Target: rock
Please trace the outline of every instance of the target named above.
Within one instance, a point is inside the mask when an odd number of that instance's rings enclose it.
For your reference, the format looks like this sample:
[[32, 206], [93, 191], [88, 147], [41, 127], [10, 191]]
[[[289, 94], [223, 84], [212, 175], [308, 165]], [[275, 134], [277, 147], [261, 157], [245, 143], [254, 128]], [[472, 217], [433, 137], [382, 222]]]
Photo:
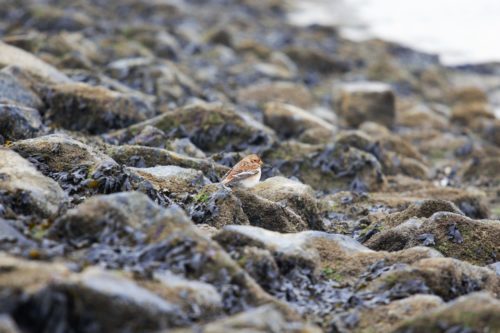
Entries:
[[59, 211], [67, 200], [67, 197], [57, 183], [51, 179], [44, 176], [34, 168], [32, 164], [13, 151], [4, 148], [0, 148], [0, 198], [1, 202], [0, 207], [0, 214], [7, 217], [11, 216], [15, 218], [16, 214], [24, 215], [35, 214], [41, 217], [53, 217], [57, 215]]
[[33, 245], [33, 242], [29, 240], [19, 231], [15, 227], [16, 221], [12, 221], [6, 220], [0, 218], [0, 249], [4, 251], [8, 251], [11, 247], [12, 244], [16, 244], [21, 246], [28, 245]]
[[379, 305], [375, 307], [368, 307], [363, 309], [350, 312], [351, 316], [358, 316], [358, 321], [354, 327], [349, 326], [349, 322], [344, 323], [349, 316], [344, 315], [336, 317], [335, 325], [340, 331], [367, 332], [371, 330], [375, 332], [389, 332], [403, 322], [421, 314], [431, 311], [444, 304], [443, 300], [439, 297], [431, 295], [414, 295], [403, 299], [394, 301], [386, 305]]
[[120, 59], [109, 63], [106, 73], [113, 78], [136, 90], [140, 91], [145, 94], [156, 96], [158, 104], [162, 105], [167, 103], [180, 106], [186, 104], [188, 97], [202, 95], [201, 90], [193, 80], [179, 69], [175, 63], [164, 60], [156, 60], [152, 56], [146, 57], [135, 57], [123, 55], [122, 57], [115, 57], [112, 59]]
[[399, 298], [412, 294], [420, 293], [429, 294], [435, 294], [447, 301], [466, 294], [477, 291], [489, 291], [498, 296], [499, 288], [499, 280], [495, 273], [488, 269], [483, 267], [475, 266], [459, 260], [448, 258], [425, 258], [414, 262], [410, 265], [404, 265], [398, 264], [379, 269], [373, 280], [367, 283], [366, 288], [362, 288], [365, 292], [384, 293], [394, 293], [399, 294]]
[[[316, 231], [307, 231], [290, 234], [282, 234], [251, 226], [226, 226], [213, 238], [231, 253], [236, 250], [251, 247], [268, 250], [274, 256], [276, 261], [280, 263], [280, 267], [294, 267], [298, 269], [307, 268], [308, 274], [319, 275], [326, 275], [326, 277], [344, 285], [351, 285], [357, 281], [357, 277], [366, 271], [367, 267], [380, 261], [389, 266], [394, 263], [399, 262], [412, 263], [424, 258], [437, 257], [442, 256], [436, 251], [419, 247], [393, 253], [373, 251], [347, 236]], [[255, 280], [260, 281], [270, 278], [263, 275]], [[255, 256], [248, 256], [245, 258], [255, 258]], [[246, 263], [242, 259], [239, 263]]]
[[484, 118], [490, 121], [496, 118], [494, 114], [485, 104], [473, 103], [475, 104], [463, 104], [457, 105], [453, 107], [450, 120], [452, 122], [462, 126], [467, 126], [472, 128], [476, 127], [479, 119]]
[[297, 214], [301, 216], [303, 220], [307, 222], [309, 229], [318, 230], [322, 230], [323, 228], [322, 222], [319, 213], [317, 201], [315, 197], [314, 192], [311, 187], [302, 183], [282, 177], [271, 177], [260, 183], [253, 188], [253, 192], [262, 197], [277, 203], [283, 203]]
[[49, 109], [47, 116], [55, 125], [71, 130], [86, 131], [94, 134], [103, 133], [112, 129], [122, 128], [147, 119], [153, 116], [154, 112], [151, 105], [135, 96], [129, 96], [112, 91], [102, 87], [95, 87], [82, 83], [69, 83], [65, 84], [54, 85], [49, 95]]
[[227, 225], [249, 225], [250, 223], [248, 218], [243, 209], [241, 201], [229, 190], [217, 184], [211, 184], [206, 186], [193, 197], [193, 203], [189, 210], [191, 217], [195, 223], [202, 223], [217, 228], [221, 228]]
[[401, 173], [416, 178], [426, 179], [430, 173], [429, 169], [423, 162], [423, 157], [407, 142], [394, 135], [388, 134], [382, 134], [374, 139], [362, 132], [357, 130], [352, 130], [348, 131], [343, 131], [339, 132], [335, 139], [336, 144], [343, 145], [347, 145], [364, 151], [373, 155], [381, 163], [384, 174], [391, 175]]
[[269, 102], [280, 102], [293, 105], [303, 109], [307, 109], [312, 107], [314, 103], [313, 97], [307, 88], [301, 85], [289, 82], [271, 82], [269, 83], [259, 83], [244, 88], [240, 88], [237, 93], [237, 98], [240, 103], [262, 105]]
[[128, 176], [118, 164], [108, 156], [97, 150], [83, 143], [65, 135], [58, 134], [54, 134], [26, 140], [18, 141], [12, 144], [11, 148], [35, 164], [40, 171], [46, 175], [58, 181], [62, 188], [70, 194], [76, 194], [111, 193], [123, 190], [129, 189], [130, 185], [128, 181]]
[[11, 65], [15, 65], [27, 70], [49, 81], [56, 83], [67, 83], [71, 80], [64, 74], [45, 62], [29, 53], [16, 47], [0, 42], [0, 67], [5, 67]]
[[500, 321], [497, 316], [500, 310], [500, 302], [488, 293], [472, 293], [472, 294], [460, 297], [453, 302], [445, 304], [426, 313], [420, 315], [407, 321], [392, 331], [392, 333], [415, 332], [442, 332], [446, 330], [450, 330], [475, 331], [479, 332], [484, 331], [495, 331], [500, 329]]
[[488, 103], [488, 98], [485, 92], [479, 88], [472, 86], [467, 87], [455, 88], [451, 93], [450, 100], [455, 104], [465, 104], [480, 103], [484, 104]]
[[300, 144], [292, 141], [283, 143], [263, 156], [263, 160], [271, 165], [288, 177], [296, 177], [302, 182], [311, 186], [316, 190], [331, 192], [349, 189], [357, 192], [376, 191], [385, 187], [385, 179], [379, 162], [373, 155], [349, 146], [339, 145], [329, 145], [325, 146]]
[[[296, 138], [307, 143], [327, 143], [332, 141], [333, 134], [336, 130], [335, 126], [308, 112], [292, 105], [277, 103], [268, 103], [264, 109], [264, 123], [274, 129], [282, 139]], [[307, 140], [301, 140], [302, 137], [307, 138]], [[311, 132], [311, 136], [306, 134]]]
[[261, 227], [270, 230], [286, 233], [301, 231], [306, 230], [308, 227], [307, 221], [304, 221], [299, 214], [282, 204], [274, 202], [244, 190], [234, 189], [233, 192], [239, 199], [244, 212], [245, 212], [251, 225]]
[[432, 242], [428, 244], [441, 252], [446, 256], [457, 258], [476, 264], [483, 265], [496, 261], [496, 250], [500, 233], [500, 222], [492, 220], [473, 220], [462, 215], [445, 212], [434, 213], [431, 217], [414, 220], [409, 220], [395, 228], [384, 230], [374, 236], [365, 244], [369, 247], [376, 250], [393, 250], [413, 247], [414, 246], [421, 245], [424, 240], [423, 235], [432, 235]]
[[6, 315], [0, 315], [0, 333], [20, 333], [19, 329], [11, 317]]
[[398, 113], [397, 114], [397, 123], [403, 126], [414, 128], [431, 129], [436, 129], [443, 130], [447, 128], [448, 124], [448, 119], [445, 117], [434, 111], [425, 105], [420, 104]]
[[251, 118], [235, 112], [234, 110], [225, 106], [218, 104], [209, 104], [200, 102], [189, 105], [171, 112], [167, 112], [159, 116], [149, 120], [132, 126], [126, 129], [112, 133], [106, 138], [112, 142], [124, 142], [128, 141], [136, 134], [148, 125], [156, 127], [165, 133], [173, 133], [180, 131], [189, 137], [194, 144], [205, 152], [215, 152], [236, 150], [241, 151], [254, 145], [271, 144], [274, 140], [274, 136], [272, 131]]
[[500, 119], [491, 120], [489, 119], [482, 119], [483, 122], [481, 130], [482, 137], [486, 140], [490, 142], [498, 147], [500, 147]]
[[174, 165], [168, 165], [166, 166], [159, 166], [147, 168], [127, 168], [133, 173], [143, 178], [152, 184], [155, 190], [163, 193], [169, 197], [172, 198], [179, 196], [179, 200], [184, 195], [188, 193], [194, 193], [205, 185], [209, 184], [211, 182], [206, 178], [205, 178], [202, 172], [198, 170], [179, 167]]
[[[2, 290], [2, 303], [7, 301], [10, 306], [9, 310], [18, 325], [25, 331], [52, 332], [57, 328], [80, 331], [86, 329], [88, 322], [76, 321], [68, 319], [83, 316], [108, 332], [120, 332], [124, 330], [141, 331], [147, 331], [180, 325], [187, 321], [176, 306], [127, 279], [116, 274], [108, 273], [98, 269], [89, 269], [81, 274], [70, 273], [62, 264], [44, 264], [19, 260], [10, 257], [2, 256], [0, 260], [0, 264], [3, 269], [8, 268], [0, 276], [0, 290]], [[9, 292], [12, 296], [17, 294], [17, 298], [5, 299]], [[67, 306], [73, 303], [74, 307]]]
[[179, 154], [184, 155], [195, 158], [202, 158], [200, 159], [206, 158], [205, 153], [197, 147], [187, 138], [180, 139], [175, 139], [166, 143], [166, 149], [173, 151]]
[[203, 325], [199, 328], [190, 328], [174, 330], [172, 333], [194, 333], [199, 329], [206, 333], [229, 332], [235, 332], [245, 330], [249, 332], [262, 333], [282, 332], [285, 333], [318, 333], [322, 331], [315, 326], [298, 321], [289, 321], [283, 315], [280, 310], [273, 306], [265, 305], [249, 311]]
[[41, 110], [44, 108], [44, 104], [40, 98], [31, 88], [28, 84], [16, 76], [11, 74], [12, 71], [16, 72], [20, 69], [14, 65], [0, 70], [0, 102], [7, 104], [13, 103], [23, 105], [26, 107]]
[[350, 66], [346, 61], [341, 60], [338, 58], [325, 53], [320, 50], [312, 49], [305, 47], [289, 47], [284, 51], [295, 63], [303, 68], [316, 71], [322, 74], [329, 74], [344, 73], [348, 71]]
[[148, 125], [137, 135], [130, 140], [127, 144], [146, 146], [165, 149], [184, 155], [197, 158], [206, 158], [205, 154], [198, 148], [187, 138], [169, 140], [166, 134], [158, 128]]
[[40, 135], [43, 131], [43, 126], [39, 112], [35, 109], [17, 104], [1, 103], [0, 101], [0, 134], [5, 140], [14, 141], [22, 139], [31, 138]]
[[216, 163], [209, 159], [194, 158], [163, 149], [140, 146], [133, 146], [124, 145], [120, 146], [107, 146], [106, 153], [119, 163], [122, 164], [134, 167], [153, 167], [159, 165], [174, 165], [185, 168], [189, 168], [203, 171], [206, 177], [213, 181], [218, 181], [229, 169], [229, 168], [217, 163]]
[[81, 30], [93, 25], [93, 21], [91, 19], [86, 13], [78, 11], [79, 12], [70, 11], [61, 9], [54, 6], [42, 5], [37, 5], [30, 8], [27, 21], [27, 26], [42, 31], [53, 31], [57, 32], [62, 30], [73, 31]]
[[146, 239], [145, 232], [146, 226], [151, 225], [156, 217], [160, 213], [160, 209], [144, 194], [136, 192], [126, 192], [108, 195], [100, 195], [91, 197], [56, 220], [49, 232], [52, 238], [65, 241], [78, 248], [88, 246], [96, 242], [103, 244], [133, 244], [142, 242]]
[[373, 82], [360, 82], [347, 84], [341, 87], [337, 108], [339, 114], [346, 122], [350, 126], [357, 127], [365, 121], [373, 121], [389, 127], [393, 126], [395, 115], [395, 97], [391, 87], [383, 83]]

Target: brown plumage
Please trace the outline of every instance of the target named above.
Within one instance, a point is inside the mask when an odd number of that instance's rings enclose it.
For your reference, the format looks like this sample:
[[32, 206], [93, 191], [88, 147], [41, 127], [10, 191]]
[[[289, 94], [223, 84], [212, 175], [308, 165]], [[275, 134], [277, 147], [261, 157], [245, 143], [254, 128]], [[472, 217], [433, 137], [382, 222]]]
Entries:
[[261, 176], [261, 167], [263, 163], [259, 156], [252, 154], [247, 156], [240, 161], [230, 170], [226, 174], [221, 182], [223, 184], [229, 186], [233, 186], [252, 187], [256, 185], [259, 181]]

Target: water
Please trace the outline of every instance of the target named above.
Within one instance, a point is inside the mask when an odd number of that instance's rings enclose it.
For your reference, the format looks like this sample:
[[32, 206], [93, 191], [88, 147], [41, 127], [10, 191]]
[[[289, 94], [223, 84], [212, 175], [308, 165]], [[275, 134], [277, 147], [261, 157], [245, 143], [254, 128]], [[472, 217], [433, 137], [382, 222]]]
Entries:
[[500, 61], [500, 44], [497, 39], [500, 31], [500, 21], [498, 17], [500, 10], [500, 0], [415, 0], [411, 1], [399, 0], [291, 0], [295, 8], [290, 15], [292, 22], [301, 25], [315, 23], [343, 26], [341, 33], [347, 38], [358, 40], [376, 37], [396, 42], [431, 53], [439, 54], [443, 63], [447, 65]]

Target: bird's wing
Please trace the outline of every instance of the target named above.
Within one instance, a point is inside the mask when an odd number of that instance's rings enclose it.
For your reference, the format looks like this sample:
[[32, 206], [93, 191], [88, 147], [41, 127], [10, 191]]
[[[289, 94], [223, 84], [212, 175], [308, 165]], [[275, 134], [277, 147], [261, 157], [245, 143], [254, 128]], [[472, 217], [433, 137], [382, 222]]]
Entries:
[[226, 176], [222, 181], [223, 184], [229, 184], [227, 183], [237, 182], [257, 174], [259, 173], [259, 169], [245, 171], [239, 172], [235, 172], [235, 170], [233, 169], [229, 171], [229, 172]]

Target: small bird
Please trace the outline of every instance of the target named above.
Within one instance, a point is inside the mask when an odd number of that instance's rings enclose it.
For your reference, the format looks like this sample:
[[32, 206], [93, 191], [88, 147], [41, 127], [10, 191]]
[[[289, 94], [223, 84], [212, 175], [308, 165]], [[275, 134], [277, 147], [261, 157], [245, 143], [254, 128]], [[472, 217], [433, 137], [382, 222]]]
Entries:
[[248, 188], [255, 186], [259, 182], [261, 175], [261, 167], [263, 163], [259, 156], [252, 154], [247, 156], [240, 161], [230, 170], [226, 173], [221, 182], [223, 185], [232, 186], [239, 186], [243, 187]]

